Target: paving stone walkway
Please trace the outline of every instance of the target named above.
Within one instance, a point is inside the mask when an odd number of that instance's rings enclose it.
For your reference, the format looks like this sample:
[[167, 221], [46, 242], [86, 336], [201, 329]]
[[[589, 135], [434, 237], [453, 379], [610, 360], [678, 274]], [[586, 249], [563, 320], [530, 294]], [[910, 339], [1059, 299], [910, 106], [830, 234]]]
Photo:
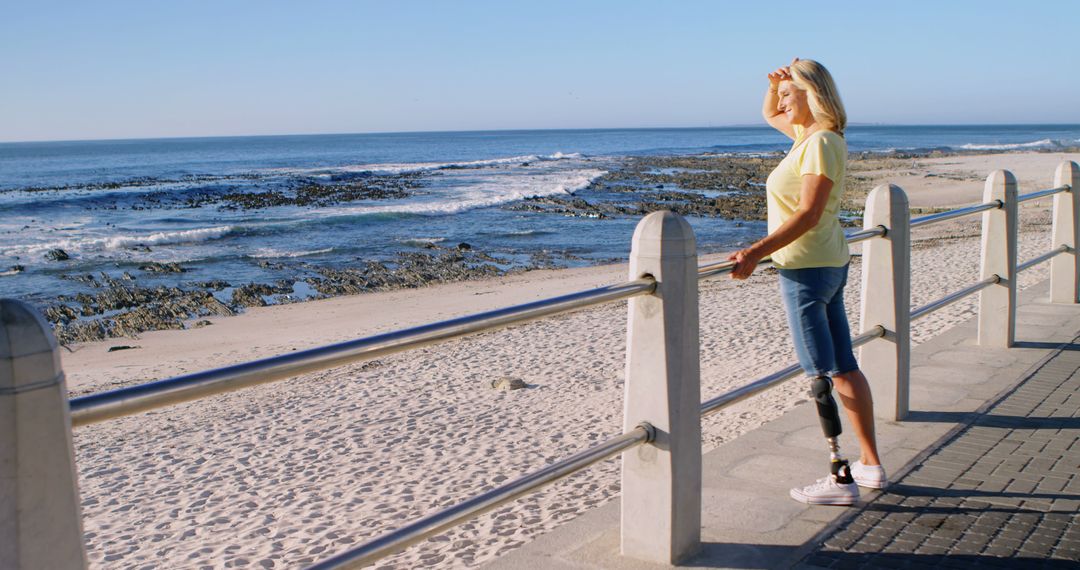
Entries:
[[865, 506], [840, 523], [817, 550], [804, 558], [798, 568], [961, 568], [980, 567], [1080, 569], [1080, 343], [1075, 340], [1045, 360], [1024, 381], [973, 413], [918, 413], [908, 421], [961, 423], [937, 448], [883, 492], [864, 496]]

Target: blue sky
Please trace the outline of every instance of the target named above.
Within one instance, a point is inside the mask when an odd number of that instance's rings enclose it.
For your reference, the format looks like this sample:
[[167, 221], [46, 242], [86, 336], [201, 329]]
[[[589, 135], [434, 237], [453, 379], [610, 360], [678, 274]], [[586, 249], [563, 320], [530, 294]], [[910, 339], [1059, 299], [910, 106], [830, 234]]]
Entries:
[[0, 13], [0, 141], [440, 130], [639, 127], [689, 127], [760, 123], [759, 106], [767, 72], [796, 55], [821, 61], [835, 74], [852, 122], [904, 124], [1007, 123], [1080, 123], [1080, 57], [1073, 34], [1080, 19], [1080, 1], [982, 1], [818, 2], [833, 9], [807, 12], [808, 2], [688, 1], [329, 1], [59, 1], [9, 2]]

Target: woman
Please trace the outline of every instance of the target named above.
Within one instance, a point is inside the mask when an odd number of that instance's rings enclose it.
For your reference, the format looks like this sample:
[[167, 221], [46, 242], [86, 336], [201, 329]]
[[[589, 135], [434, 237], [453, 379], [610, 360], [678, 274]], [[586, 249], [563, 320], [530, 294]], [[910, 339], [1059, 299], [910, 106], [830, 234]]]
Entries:
[[[859, 498], [858, 486], [882, 489], [887, 481], [877, 453], [870, 388], [853, 354], [843, 299], [850, 255], [838, 217], [846, 167], [847, 149], [843, 134], [847, 118], [832, 77], [824, 67], [815, 61], [794, 59], [791, 65], [768, 74], [769, 88], [764, 98], [763, 115], [769, 124], [795, 141], [790, 151], [766, 180], [769, 235], [749, 247], [731, 255], [733, 279], [747, 279], [762, 259], [770, 255], [780, 274], [780, 288], [799, 362], [811, 382], [811, 389], [832, 455], [830, 475], [810, 485], [790, 490], [792, 498], [810, 504], [852, 505]], [[861, 459], [850, 466], [839, 455], [836, 439], [840, 432], [839, 414], [831, 393], [833, 385], [839, 393], [861, 447]]]

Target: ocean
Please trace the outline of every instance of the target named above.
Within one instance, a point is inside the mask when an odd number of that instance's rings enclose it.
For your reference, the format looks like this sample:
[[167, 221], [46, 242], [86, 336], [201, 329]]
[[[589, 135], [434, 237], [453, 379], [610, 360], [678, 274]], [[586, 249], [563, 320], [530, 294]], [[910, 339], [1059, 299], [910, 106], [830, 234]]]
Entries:
[[[588, 201], [590, 184], [634, 156], [757, 155], [784, 152], [790, 142], [765, 126], [720, 128], [501, 131], [164, 139], [0, 144], [0, 296], [46, 305], [95, 288], [86, 275], [126, 276], [144, 286], [188, 287], [214, 279], [227, 284], [213, 293], [225, 300], [236, 283], [286, 283], [282, 299], [297, 300], [318, 295], [302, 278], [314, 268], [344, 267], [379, 261], [391, 265], [404, 253], [457, 247], [483, 253], [500, 271], [528, 266], [540, 255], [560, 266], [587, 265], [626, 259], [636, 216], [559, 216], [508, 207], [530, 197], [575, 195]], [[1080, 146], [1079, 125], [1025, 125], [1021, 126], [851, 126], [847, 132], [850, 152], [930, 151], [1049, 150]], [[691, 218], [702, 252], [727, 250], [763, 234], [763, 225], [716, 218]], [[180, 265], [184, 272], [145, 270], [151, 263]]]

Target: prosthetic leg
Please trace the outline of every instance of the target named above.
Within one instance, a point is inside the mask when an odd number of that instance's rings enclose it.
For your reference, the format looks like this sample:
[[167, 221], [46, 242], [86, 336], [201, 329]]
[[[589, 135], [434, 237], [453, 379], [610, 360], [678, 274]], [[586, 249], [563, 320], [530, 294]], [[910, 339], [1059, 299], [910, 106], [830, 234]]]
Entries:
[[832, 395], [833, 384], [830, 378], [826, 376], [819, 376], [811, 380], [811, 394], [815, 401], [822, 429], [830, 450], [830, 469], [837, 483], [846, 484], [853, 482], [848, 461], [842, 458], [839, 450], [838, 437], [842, 431], [838, 408], [835, 400]]

